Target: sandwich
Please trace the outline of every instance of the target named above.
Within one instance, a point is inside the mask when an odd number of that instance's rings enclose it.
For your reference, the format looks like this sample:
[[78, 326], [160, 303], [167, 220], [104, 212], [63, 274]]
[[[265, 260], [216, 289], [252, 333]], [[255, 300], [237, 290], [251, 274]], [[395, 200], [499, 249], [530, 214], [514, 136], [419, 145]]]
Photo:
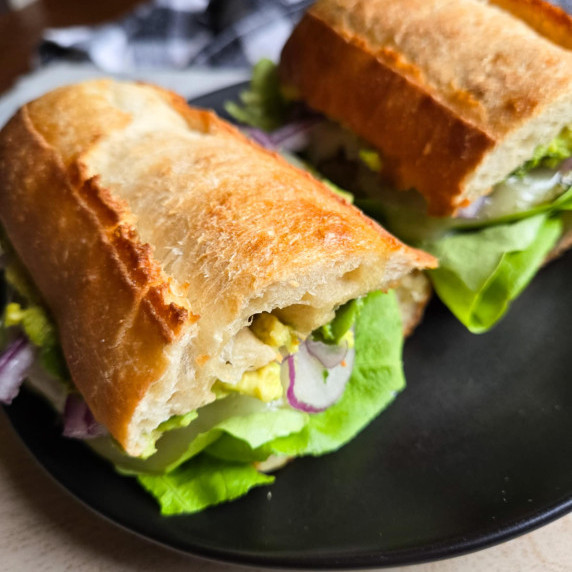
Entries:
[[438, 296], [472, 332], [484, 332], [496, 323], [548, 257], [567, 248], [572, 241], [570, 211], [572, 204], [572, 18], [562, 10], [541, 0], [527, 1], [503, 0], [318, 0], [302, 19], [283, 48], [278, 71], [265, 64], [256, 73], [266, 75], [253, 85], [259, 97], [247, 99], [237, 117], [262, 127], [306, 120], [306, 143], [298, 152], [312, 165], [330, 179], [354, 192], [358, 203], [404, 241], [424, 248], [440, 258], [439, 268], [429, 273]]
[[328, 453], [348, 441], [389, 403], [404, 384], [400, 355], [404, 329], [412, 329], [426, 300], [426, 286], [418, 270], [436, 265], [433, 256], [404, 245], [317, 179], [253, 143], [212, 112], [191, 108], [178, 95], [150, 85], [97, 80], [58, 89], [22, 107], [0, 133], [0, 200], [4, 269], [9, 295], [3, 313], [4, 351], [0, 359], [0, 396], [5, 403], [14, 398], [23, 379], [46, 395], [63, 415], [64, 435], [83, 438], [122, 472], [133, 476], [159, 500], [163, 514], [190, 513], [244, 494], [251, 488], [274, 480], [265, 472], [298, 455]]

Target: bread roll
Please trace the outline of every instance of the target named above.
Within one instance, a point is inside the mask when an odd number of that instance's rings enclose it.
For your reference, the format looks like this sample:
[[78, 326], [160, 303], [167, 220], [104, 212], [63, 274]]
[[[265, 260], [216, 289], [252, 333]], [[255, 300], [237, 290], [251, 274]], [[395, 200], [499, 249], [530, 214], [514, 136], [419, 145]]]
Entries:
[[332, 319], [338, 305], [373, 290], [390, 288], [413, 269], [436, 265], [433, 257], [404, 245], [303, 171], [293, 167], [277, 155], [256, 146], [211, 112], [188, 107], [182, 98], [154, 86], [99, 80], [58, 89], [23, 107], [0, 133], [0, 219], [15, 249], [37, 285], [58, 326], [62, 346], [73, 380], [96, 416], [130, 455], [142, 455], [156, 426], [173, 415], [184, 414], [214, 400], [211, 388], [217, 378], [231, 382], [276, 355], [247, 329], [256, 314], [273, 311], [303, 336]]
[[572, 124], [572, 21], [565, 12], [540, 0], [497, 0], [490, 2], [471, 0], [318, 0], [293, 32], [282, 53], [280, 71], [282, 84], [312, 107], [346, 126], [382, 152], [384, 176], [399, 189], [415, 188], [426, 198], [430, 215], [447, 216], [483, 195], [533, 155], [535, 148], [552, 140], [566, 126]]

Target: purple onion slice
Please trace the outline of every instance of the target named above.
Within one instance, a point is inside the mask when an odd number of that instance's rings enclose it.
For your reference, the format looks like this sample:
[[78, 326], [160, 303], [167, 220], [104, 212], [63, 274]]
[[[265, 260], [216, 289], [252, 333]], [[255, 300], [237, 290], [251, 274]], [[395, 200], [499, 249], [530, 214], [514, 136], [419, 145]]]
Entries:
[[293, 152], [301, 151], [308, 146], [310, 133], [313, 127], [322, 120], [316, 118], [303, 120], [289, 123], [278, 129], [269, 133], [256, 128], [244, 128], [243, 131], [246, 135], [264, 147], [272, 151], [283, 150]]
[[345, 360], [335, 367], [330, 369], [325, 369], [318, 359], [310, 354], [305, 344], [301, 344], [299, 350], [296, 354], [290, 355], [283, 361], [281, 373], [283, 383], [286, 388], [286, 396], [289, 403], [293, 408], [310, 413], [322, 412], [332, 406], [341, 398], [351, 374], [355, 353], [353, 349], [348, 351]]
[[66, 437], [80, 439], [89, 439], [107, 435], [107, 431], [104, 426], [96, 421], [91, 411], [82, 397], [77, 394], [69, 394], [66, 401], [63, 415], [64, 423], [63, 435]]
[[271, 137], [276, 147], [292, 152], [296, 152], [301, 151], [308, 147], [309, 143], [309, 137], [312, 129], [320, 120], [314, 118], [287, 124], [271, 133]]
[[572, 171], [572, 157], [566, 159], [562, 162], [558, 168], [559, 172], [565, 175]]
[[246, 127], [242, 128], [242, 132], [249, 138], [268, 150], [275, 151], [276, 147], [272, 139], [270, 134], [260, 129], [252, 127]]
[[345, 341], [338, 345], [328, 344], [309, 338], [304, 342], [310, 355], [319, 360], [323, 367], [330, 369], [336, 367], [345, 359], [348, 352], [348, 343]]
[[6, 404], [10, 404], [14, 398], [18, 395], [21, 385], [34, 361], [35, 355], [34, 349], [26, 337], [22, 335], [12, 342], [0, 356], [0, 402]]

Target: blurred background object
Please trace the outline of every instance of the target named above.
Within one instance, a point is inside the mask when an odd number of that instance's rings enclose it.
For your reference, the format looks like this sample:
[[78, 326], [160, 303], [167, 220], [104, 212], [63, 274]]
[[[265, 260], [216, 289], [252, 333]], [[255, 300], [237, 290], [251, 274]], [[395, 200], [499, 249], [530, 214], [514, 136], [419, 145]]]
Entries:
[[[98, 0], [94, 2], [88, 2], [73, 0], [37, 0], [17, 10], [6, 0], [0, 0], [0, 93], [5, 91], [19, 76], [32, 68], [35, 54], [45, 28], [77, 25], [93, 25], [118, 18], [140, 3], [140, 0]], [[27, 0], [19, 0], [19, 4], [25, 4]]]
[[110, 73], [126, 73], [142, 69], [181, 69], [193, 66], [224, 67], [249, 67], [263, 57], [277, 60], [283, 45], [300, 17], [313, 0], [155, 0], [138, 6], [124, 18], [96, 27], [79, 26], [70, 28], [47, 30], [39, 52], [41, 64], [64, 60], [91, 61], [101, 70]]
[[[18, 76], [29, 70], [58, 62], [92, 64], [99, 70], [109, 74], [126, 74], [148, 70], [179, 70], [192, 67], [246, 69], [263, 57], [276, 60], [285, 41], [297, 21], [314, 0], [146, 0], [98, 0], [94, 2], [71, 0], [0, 0], [0, 93], [6, 90]], [[550, 0], [565, 9], [572, 11], [572, 0]]]
[[7, 0], [0, 0], [0, 92], [5, 91], [19, 75], [34, 67], [43, 66], [57, 61], [76, 62], [91, 62], [104, 71], [110, 73], [123, 73], [144, 69], [180, 69], [192, 66], [247, 68], [262, 57], [277, 58], [284, 42], [295, 24], [313, 0], [157, 0], [142, 3], [136, 0], [99, 0], [95, 2], [78, 2], [74, 0], [16, 0], [20, 3], [33, 2], [19, 10], [11, 10]]
[[7, 0], [7, 6], [12, 9], [15, 10], [23, 9], [38, 0]]

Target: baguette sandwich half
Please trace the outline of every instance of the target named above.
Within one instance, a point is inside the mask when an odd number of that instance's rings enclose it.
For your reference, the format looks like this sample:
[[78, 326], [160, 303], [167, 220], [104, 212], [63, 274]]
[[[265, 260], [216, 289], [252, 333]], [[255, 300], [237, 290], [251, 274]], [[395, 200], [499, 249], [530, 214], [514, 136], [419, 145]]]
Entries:
[[[379, 217], [390, 231], [410, 243], [426, 248], [440, 259], [439, 269], [431, 273], [436, 291], [460, 320], [476, 333], [486, 331], [503, 315], [509, 304], [527, 284], [551, 251], [566, 249], [571, 240], [572, 165], [572, 18], [560, 9], [541, 0], [318, 0], [302, 19], [283, 49], [278, 73], [273, 72], [281, 90], [273, 91], [281, 105], [270, 106], [263, 96], [264, 111], [281, 110], [280, 123], [303, 117], [313, 122], [301, 155], [328, 178], [356, 193], [358, 205]], [[269, 85], [259, 79], [256, 87]], [[304, 110], [292, 100], [306, 104]], [[320, 112], [319, 119], [308, 111]]]
[[[94, 448], [111, 458], [122, 471], [139, 475], [139, 481], [159, 498], [164, 513], [190, 512], [235, 497], [272, 478], [255, 470], [253, 462], [264, 468], [299, 454], [317, 454], [338, 448], [378, 413], [403, 385], [400, 358], [402, 326], [397, 295], [380, 293], [402, 284], [400, 298], [407, 321], [415, 321], [426, 298], [423, 279], [410, 273], [436, 264], [432, 256], [404, 245], [317, 180], [253, 143], [211, 112], [191, 108], [179, 97], [155, 86], [99, 80], [58, 89], [23, 107], [0, 133], [0, 219], [5, 235], [7, 261], [6, 276], [16, 299], [5, 308], [4, 323], [9, 333], [21, 328], [43, 365], [54, 366], [53, 353], [61, 350], [66, 365], [44, 377], [62, 377], [75, 401], [83, 399], [93, 426], [103, 426], [112, 437], [92, 440]], [[18, 336], [1, 359], [17, 356], [26, 345]], [[378, 360], [373, 348], [392, 366], [371, 374]], [[210, 480], [229, 474], [225, 490], [210, 486]], [[68, 423], [78, 416], [68, 398], [65, 406]]]

